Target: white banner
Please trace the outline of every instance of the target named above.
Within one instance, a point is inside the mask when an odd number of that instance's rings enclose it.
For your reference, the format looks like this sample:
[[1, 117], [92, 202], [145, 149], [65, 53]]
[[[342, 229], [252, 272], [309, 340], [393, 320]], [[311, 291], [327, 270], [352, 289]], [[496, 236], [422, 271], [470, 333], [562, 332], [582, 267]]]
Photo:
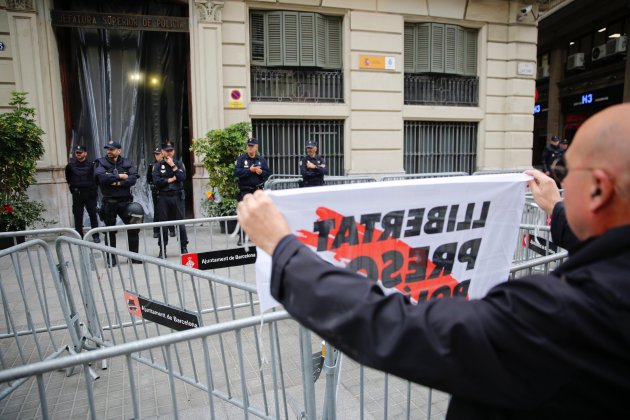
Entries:
[[[527, 174], [509, 174], [469, 176], [327, 186], [267, 192], [283, 213], [296, 237], [324, 259], [338, 266], [343, 266], [380, 281], [383, 287], [407, 294], [417, 303], [433, 298], [461, 295], [476, 298], [483, 297], [494, 285], [507, 280], [516, 244], [519, 226], [524, 205], [526, 183], [530, 178]], [[270, 296], [271, 257], [259, 249], [256, 265], [257, 288], [262, 312], [279, 304]]]

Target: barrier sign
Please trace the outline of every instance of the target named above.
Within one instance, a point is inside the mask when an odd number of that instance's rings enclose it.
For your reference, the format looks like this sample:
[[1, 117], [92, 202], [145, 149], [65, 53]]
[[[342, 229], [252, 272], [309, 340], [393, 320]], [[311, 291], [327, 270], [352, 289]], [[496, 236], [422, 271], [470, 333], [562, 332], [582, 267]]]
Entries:
[[148, 320], [175, 330], [180, 331], [199, 327], [199, 320], [197, 315], [191, 312], [165, 304], [154, 301], [125, 290], [125, 300], [129, 313], [137, 317]]
[[247, 251], [245, 248], [238, 248], [193, 254], [188, 254], [182, 255], [182, 265], [201, 270], [206, 270], [246, 265], [255, 263], [257, 255], [256, 247], [249, 247]]

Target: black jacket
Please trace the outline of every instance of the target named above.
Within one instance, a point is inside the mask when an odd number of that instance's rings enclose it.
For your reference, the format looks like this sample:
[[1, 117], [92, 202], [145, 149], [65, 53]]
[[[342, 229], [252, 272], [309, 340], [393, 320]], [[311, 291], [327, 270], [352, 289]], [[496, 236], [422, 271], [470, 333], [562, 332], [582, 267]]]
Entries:
[[[165, 161], [154, 162], [153, 166], [152, 175], [152, 182], [159, 192], [178, 192], [184, 190], [184, 182], [186, 178], [186, 170], [184, 165], [181, 160], [173, 160], [173, 164], [178, 168], [174, 171]], [[169, 184], [168, 179], [174, 176], [176, 177], [176, 181]]]
[[495, 286], [484, 299], [467, 301], [463, 298], [431, 300], [414, 306], [407, 297], [397, 293], [386, 296], [374, 281], [325, 262], [291, 235], [284, 237], [274, 251], [271, 286], [272, 295], [301, 323], [359, 362], [421, 384], [453, 394], [447, 417], [491, 419], [508, 418], [627, 418], [626, 398], [630, 393], [630, 225], [614, 229], [586, 243], [552, 274], [523, 277]]
[[[238, 182], [240, 190], [261, 186], [267, 179], [270, 175], [270, 171], [266, 160], [262, 156], [258, 155], [252, 159], [247, 153], [242, 153], [237, 159], [235, 163], [234, 176], [238, 178]], [[250, 171], [250, 166], [259, 166], [262, 170], [261, 176]]]
[[[303, 178], [303, 182], [304, 186], [319, 186], [324, 185], [324, 176], [328, 173], [328, 169], [324, 158], [318, 155], [311, 157], [307, 155], [300, 158], [300, 173]], [[310, 162], [309, 161], [317, 166], [313, 169], [307, 168], [307, 162]]]
[[561, 155], [561, 151], [559, 147], [553, 146], [548, 144], [543, 150], [542, 154], [542, 158], [543, 172], [548, 173], [550, 170], [551, 164]]
[[[119, 156], [115, 163], [107, 157], [98, 158], [94, 163], [94, 177], [101, 190], [103, 197], [112, 198], [117, 198], [132, 197], [130, 189], [136, 182], [138, 178], [137, 169], [130, 159]], [[128, 178], [124, 180], [120, 179], [118, 175], [123, 173], [127, 174]], [[116, 182], [120, 182], [120, 186], [116, 185], [111, 185]]]
[[65, 177], [70, 189], [74, 189], [78, 188], [83, 189], [91, 188], [95, 190], [96, 186], [94, 179], [94, 163], [86, 159], [82, 162], [80, 162], [75, 159], [71, 159], [65, 168]]
[[552, 218], [553, 222], [550, 230], [552, 237], [552, 241], [556, 244], [566, 249], [571, 253], [577, 250], [583, 243], [578, 239], [570, 228], [567, 221], [565, 211], [564, 203], [561, 201], [554, 206], [552, 213]]

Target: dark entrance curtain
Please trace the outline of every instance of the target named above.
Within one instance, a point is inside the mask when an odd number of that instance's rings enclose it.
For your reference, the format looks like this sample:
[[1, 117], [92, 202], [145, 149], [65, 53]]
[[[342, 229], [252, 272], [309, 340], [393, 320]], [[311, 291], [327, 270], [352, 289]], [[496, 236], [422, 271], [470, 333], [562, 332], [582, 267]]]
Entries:
[[[104, 145], [111, 139], [122, 144], [123, 156], [130, 158], [137, 165], [140, 176], [138, 183], [133, 190], [135, 200], [141, 203], [150, 219], [153, 215], [153, 207], [146, 179], [147, 168], [153, 161], [153, 148], [169, 138], [175, 145], [177, 158], [183, 156], [186, 165], [188, 153], [182, 150], [183, 143], [188, 146], [188, 139], [182, 142], [184, 127], [188, 125], [187, 96], [188, 38], [186, 33], [74, 28], [58, 28], [58, 31], [68, 31], [61, 39], [67, 41], [67, 45], [60, 45], [60, 50], [66, 50], [67, 88], [65, 94], [68, 99], [72, 134], [72, 145], [83, 144], [87, 146], [92, 160], [104, 155]], [[189, 13], [187, 4], [149, 1], [100, 1], [88, 2], [76, 0], [55, 2], [56, 10], [86, 11], [101, 13], [120, 13], [184, 17]]]

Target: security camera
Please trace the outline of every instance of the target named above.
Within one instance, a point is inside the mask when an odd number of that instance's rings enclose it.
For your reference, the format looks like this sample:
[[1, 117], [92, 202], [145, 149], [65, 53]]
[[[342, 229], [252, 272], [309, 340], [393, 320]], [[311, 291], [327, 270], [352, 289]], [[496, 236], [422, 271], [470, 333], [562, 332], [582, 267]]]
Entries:
[[519, 21], [523, 20], [532, 10], [532, 5], [526, 5], [528, 6], [521, 7], [518, 14], [517, 19]]

